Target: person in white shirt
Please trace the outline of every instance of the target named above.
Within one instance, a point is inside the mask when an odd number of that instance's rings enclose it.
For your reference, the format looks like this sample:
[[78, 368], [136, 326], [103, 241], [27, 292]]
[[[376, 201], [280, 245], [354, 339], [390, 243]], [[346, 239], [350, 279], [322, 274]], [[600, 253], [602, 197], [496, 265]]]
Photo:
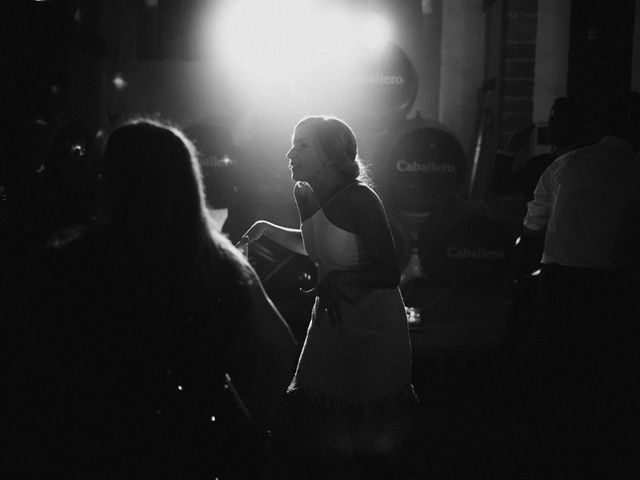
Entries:
[[599, 143], [572, 151], [556, 159], [541, 175], [524, 219], [525, 233], [545, 236], [544, 249], [541, 260], [541, 301], [536, 338], [542, 377], [542, 398], [550, 407], [545, 413], [547, 438], [562, 466], [581, 465], [590, 468], [596, 465], [605, 469], [612, 465], [625, 466], [625, 446], [638, 427], [628, 420], [626, 405], [632, 391], [637, 354], [639, 289], [638, 284], [638, 212], [640, 193], [639, 164], [637, 155], [640, 145], [640, 93], [627, 92], [612, 99], [606, 115], [607, 130]]

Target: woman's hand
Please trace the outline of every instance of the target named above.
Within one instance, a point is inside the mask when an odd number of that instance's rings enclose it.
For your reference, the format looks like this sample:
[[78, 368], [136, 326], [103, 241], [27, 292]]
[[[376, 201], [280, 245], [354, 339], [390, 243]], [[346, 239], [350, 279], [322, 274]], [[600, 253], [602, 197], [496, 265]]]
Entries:
[[246, 231], [236, 245], [236, 246], [243, 254], [246, 258], [248, 256], [248, 252], [249, 244], [252, 243], [262, 237], [269, 226], [268, 222], [262, 221], [257, 221]]
[[254, 223], [243, 235], [236, 247], [247, 252], [249, 245], [263, 237], [263, 236], [285, 248], [299, 254], [306, 255], [303, 243], [300, 229], [284, 227], [265, 220], [259, 220]]
[[252, 243], [262, 237], [269, 226], [268, 222], [261, 220], [254, 223], [243, 235], [240, 241], [248, 244]]
[[342, 321], [339, 304], [342, 300], [352, 304], [352, 300], [345, 292], [344, 284], [341, 281], [341, 272], [337, 271], [332, 271], [327, 274], [318, 285], [316, 293], [319, 298], [318, 308], [320, 312], [326, 311], [329, 317], [330, 325], [334, 327], [337, 323]]

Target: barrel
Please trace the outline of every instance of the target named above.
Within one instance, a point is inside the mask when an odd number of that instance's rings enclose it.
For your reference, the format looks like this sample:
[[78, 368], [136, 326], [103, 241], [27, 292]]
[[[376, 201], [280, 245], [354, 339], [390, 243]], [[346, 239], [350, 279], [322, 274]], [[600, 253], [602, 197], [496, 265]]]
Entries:
[[418, 240], [418, 251], [423, 270], [431, 283], [442, 285], [485, 285], [503, 282], [508, 276], [513, 258], [514, 240], [513, 235], [489, 211], [460, 205], [452, 206], [448, 205], [436, 211], [423, 223]]
[[377, 51], [371, 51], [364, 49], [357, 54], [358, 60], [350, 63], [344, 69], [329, 73], [328, 77], [337, 102], [338, 111], [344, 111], [347, 117], [351, 117], [348, 112], [374, 118], [382, 124], [389, 125], [405, 117], [414, 104], [418, 90], [418, 79], [416, 70], [412, 61], [401, 47], [390, 42], [385, 48]]
[[466, 163], [463, 148], [453, 134], [443, 125], [418, 118], [404, 121], [399, 127], [387, 133], [380, 139], [375, 169], [376, 175], [384, 186], [384, 195], [386, 203], [399, 210], [412, 213], [422, 213], [431, 211], [451, 198], [460, 191], [466, 180]]

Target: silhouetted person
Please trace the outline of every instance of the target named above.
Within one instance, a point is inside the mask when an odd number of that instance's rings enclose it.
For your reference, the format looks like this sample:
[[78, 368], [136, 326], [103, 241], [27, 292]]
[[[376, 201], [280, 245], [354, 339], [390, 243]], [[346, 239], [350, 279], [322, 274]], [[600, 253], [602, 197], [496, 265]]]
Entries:
[[336, 467], [350, 465], [358, 478], [388, 478], [391, 458], [400, 451], [411, 427], [409, 414], [416, 401], [411, 380], [411, 349], [404, 304], [398, 287], [400, 278], [394, 245], [386, 214], [378, 196], [365, 181], [366, 176], [357, 153], [356, 136], [348, 125], [334, 116], [304, 117], [295, 127], [290, 150], [287, 154], [300, 221], [300, 229], [287, 228], [262, 220], [253, 224], [241, 239], [248, 245], [264, 236], [297, 253], [308, 255], [318, 265], [318, 286], [311, 293], [316, 297], [306, 338], [288, 394], [290, 429], [284, 433], [284, 441], [295, 453], [290, 460], [303, 470], [291, 478], [332, 478], [345, 473]]
[[[20, 474], [108, 478], [237, 478], [256, 466], [253, 450], [269, 425], [295, 365], [296, 344], [286, 324], [266, 295], [253, 269], [232, 245], [217, 232], [207, 213], [195, 148], [179, 130], [160, 122], [140, 119], [116, 128], [107, 139], [104, 156], [104, 178], [110, 213], [105, 227], [62, 245], [53, 245], [43, 258], [16, 269], [3, 285], [5, 294], [13, 296], [3, 309], [11, 329], [10, 397], [13, 417], [7, 436], [14, 445], [16, 466]], [[238, 399], [228, 375], [234, 351], [258, 351], [260, 357], [254, 398]]]
[[536, 346], [538, 350], [543, 383], [541, 405], [548, 405], [544, 415], [545, 441], [557, 461], [553, 468], [575, 473], [580, 469], [594, 473], [610, 474], [630, 467], [633, 446], [638, 434], [634, 387], [638, 387], [638, 287], [637, 282], [638, 250], [630, 252], [620, 246], [638, 245], [638, 201], [640, 190], [637, 153], [640, 146], [640, 95], [634, 91], [614, 97], [608, 110], [606, 135], [599, 143], [572, 151], [559, 158], [544, 171], [535, 189], [535, 198], [529, 204], [523, 226], [530, 235], [544, 235], [541, 281], [543, 303], [537, 325]]
[[512, 170], [516, 154], [526, 146], [535, 126], [532, 124], [514, 133], [508, 143], [506, 150], [498, 153], [492, 187], [493, 193], [500, 194], [521, 193], [525, 204], [533, 199], [535, 187], [542, 172], [558, 157], [569, 151], [585, 144], [584, 120], [581, 107], [574, 101], [567, 97], [557, 97], [554, 102], [548, 116], [548, 141], [550, 145], [550, 151], [536, 155], [528, 159], [525, 164], [516, 170]]
[[[527, 147], [535, 128], [532, 124], [514, 133], [509, 140], [506, 150], [498, 152], [492, 183], [492, 192], [498, 195], [519, 195], [522, 200], [523, 215], [526, 210], [526, 204], [534, 198], [534, 190], [541, 174], [556, 159], [567, 152], [584, 145], [586, 141], [584, 116], [582, 107], [569, 97], [557, 97], [549, 113], [547, 134], [550, 151], [530, 157], [520, 168], [513, 170], [513, 165], [517, 155]], [[503, 345], [512, 353], [519, 355], [526, 350], [536, 312], [538, 280], [534, 273], [539, 270], [544, 241], [542, 236], [520, 235], [514, 249], [514, 258], [512, 264], [513, 294], [513, 311], [503, 339]], [[507, 361], [511, 364], [515, 361], [515, 357]]]

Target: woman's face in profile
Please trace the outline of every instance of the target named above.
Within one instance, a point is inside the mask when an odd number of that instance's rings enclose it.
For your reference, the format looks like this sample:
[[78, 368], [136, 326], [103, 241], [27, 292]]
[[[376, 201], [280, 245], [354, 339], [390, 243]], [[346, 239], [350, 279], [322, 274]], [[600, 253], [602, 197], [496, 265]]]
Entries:
[[313, 130], [310, 125], [303, 124], [296, 128], [292, 141], [292, 146], [286, 155], [289, 160], [289, 167], [291, 171], [291, 178], [295, 181], [312, 181], [326, 166], [328, 162], [325, 154], [321, 151], [316, 142]]

